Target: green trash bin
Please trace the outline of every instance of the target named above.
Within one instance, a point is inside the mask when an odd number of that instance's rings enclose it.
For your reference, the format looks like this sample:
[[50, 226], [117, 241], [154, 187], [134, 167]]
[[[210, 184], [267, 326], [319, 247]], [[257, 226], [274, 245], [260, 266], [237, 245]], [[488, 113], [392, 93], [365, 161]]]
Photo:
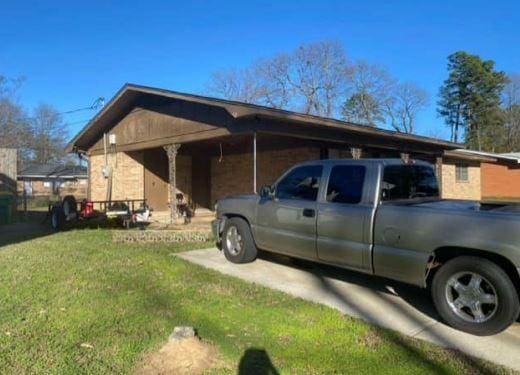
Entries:
[[8, 224], [11, 223], [12, 217], [12, 206], [13, 196], [8, 194], [1, 194], [0, 192], [0, 225], [4, 224]]

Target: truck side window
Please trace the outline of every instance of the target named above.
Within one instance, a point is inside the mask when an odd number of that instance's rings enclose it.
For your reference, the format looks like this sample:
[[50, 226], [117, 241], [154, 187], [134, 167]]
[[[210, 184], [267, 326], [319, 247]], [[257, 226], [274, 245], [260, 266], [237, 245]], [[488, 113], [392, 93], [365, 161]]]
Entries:
[[327, 189], [327, 201], [329, 202], [355, 204], [360, 203], [362, 197], [366, 168], [363, 166], [347, 165], [340, 165], [332, 168]]
[[276, 186], [276, 190], [275, 197], [282, 199], [296, 199], [314, 201], [317, 199], [318, 192], [320, 184], [322, 172], [322, 166], [303, 166], [294, 169], [280, 181]]
[[413, 165], [392, 165], [385, 167], [382, 184], [382, 200], [384, 201], [431, 197], [439, 197], [438, 183], [433, 168], [427, 166]]

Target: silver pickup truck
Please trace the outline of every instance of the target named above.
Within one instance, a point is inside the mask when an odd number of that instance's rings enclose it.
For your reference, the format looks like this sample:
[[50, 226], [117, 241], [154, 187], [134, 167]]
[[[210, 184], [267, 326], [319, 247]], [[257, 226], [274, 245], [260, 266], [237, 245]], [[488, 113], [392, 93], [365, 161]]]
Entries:
[[520, 205], [488, 205], [477, 202], [440, 199], [437, 181], [433, 167], [428, 163], [416, 161], [404, 162], [397, 159], [313, 160], [299, 164], [291, 168], [272, 185], [263, 187], [259, 194], [230, 197], [218, 201], [216, 205], [217, 218], [212, 224], [217, 243], [229, 261], [236, 263], [252, 262], [256, 257], [259, 249], [341, 267], [392, 279], [430, 289], [434, 303], [441, 317], [453, 327], [477, 335], [491, 335], [504, 330], [518, 318], [520, 310], [519, 298], [520, 286]]

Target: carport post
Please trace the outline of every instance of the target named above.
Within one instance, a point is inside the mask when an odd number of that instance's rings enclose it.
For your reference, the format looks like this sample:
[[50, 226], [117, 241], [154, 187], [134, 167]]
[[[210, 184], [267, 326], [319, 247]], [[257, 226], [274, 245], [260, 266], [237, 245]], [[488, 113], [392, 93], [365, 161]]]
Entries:
[[166, 152], [168, 157], [169, 167], [168, 169], [169, 173], [169, 178], [170, 200], [170, 217], [171, 223], [175, 223], [177, 216], [176, 191], [176, 157], [181, 144], [171, 144], [163, 147]]
[[253, 141], [253, 189], [254, 193], [257, 193], [257, 134], [258, 133], [254, 132]]

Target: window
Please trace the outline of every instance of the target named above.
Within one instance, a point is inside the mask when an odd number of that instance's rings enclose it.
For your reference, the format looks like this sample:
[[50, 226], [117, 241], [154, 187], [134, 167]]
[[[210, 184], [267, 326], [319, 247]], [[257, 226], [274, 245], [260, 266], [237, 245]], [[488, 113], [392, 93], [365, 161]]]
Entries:
[[363, 166], [347, 165], [337, 166], [332, 168], [327, 189], [327, 201], [330, 202], [340, 203], [357, 204], [361, 201], [364, 183], [366, 168]]
[[321, 178], [322, 170], [322, 166], [303, 166], [294, 169], [279, 182], [276, 187], [276, 197], [282, 199], [297, 199], [315, 201], [317, 198]]
[[456, 166], [456, 181], [459, 182], [464, 182], [468, 181], [468, 165], [464, 163], [457, 163]]
[[51, 188], [52, 184], [50, 181], [44, 181], [43, 183], [43, 187], [47, 188]]
[[382, 185], [382, 201], [427, 197], [439, 197], [438, 183], [433, 168], [428, 166], [412, 165], [385, 166]]

